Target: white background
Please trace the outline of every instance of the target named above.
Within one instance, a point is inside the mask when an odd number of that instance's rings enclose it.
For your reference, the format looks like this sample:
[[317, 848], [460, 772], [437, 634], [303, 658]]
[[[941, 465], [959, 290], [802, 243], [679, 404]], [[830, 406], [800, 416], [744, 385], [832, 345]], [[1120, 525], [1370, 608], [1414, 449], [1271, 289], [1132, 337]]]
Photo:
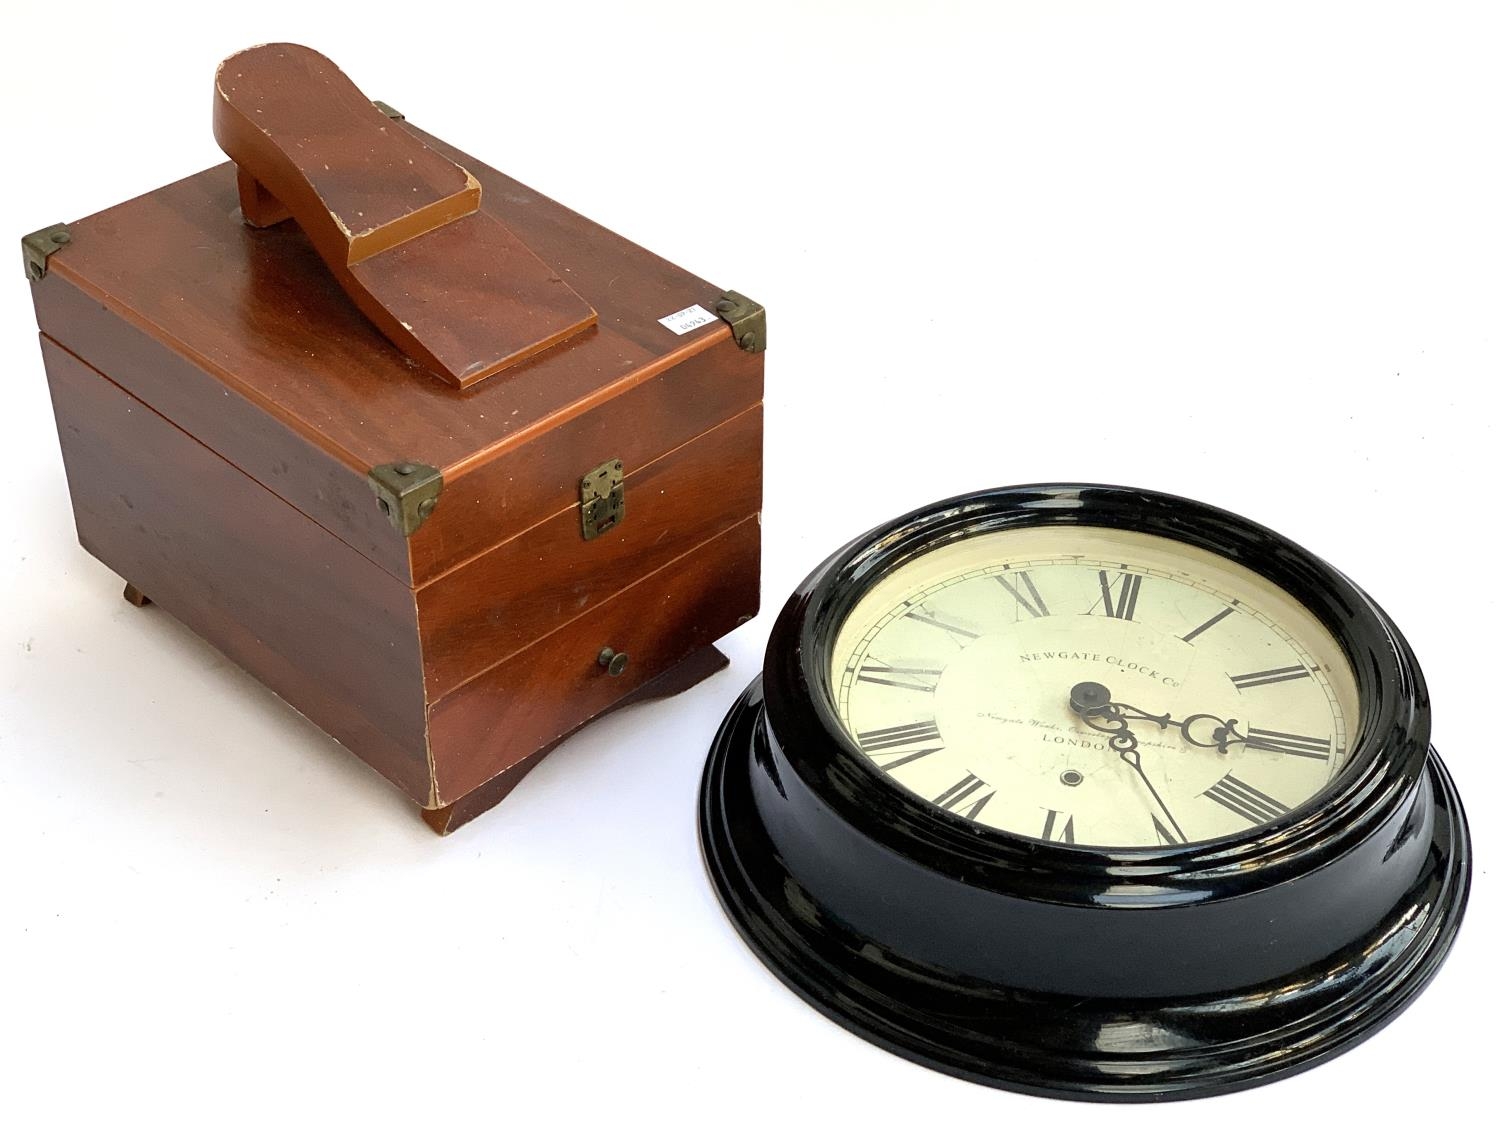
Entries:
[[[0, 273], [4, 478], [0, 625], [0, 1099], [9, 1125], [200, 1127], [554, 1126], [1192, 1128], [1399, 1125], [1440, 1104], [1489, 1100], [1498, 939], [1488, 852], [1496, 813], [1496, 320], [1500, 313], [1499, 29], [1485, 4], [483, 4], [225, 4], [32, 4], [4, 16], [6, 133], [0, 211], [12, 236], [97, 210], [222, 160], [209, 131], [211, 75], [219, 58], [255, 42], [291, 38], [330, 53], [368, 94], [556, 199], [769, 309], [764, 614], [725, 642], [733, 667], [674, 701], [610, 717], [546, 760], [496, 812], [440, 841], [393, 789], [161, 611], [126, 607], [118, 579], [77, 547], [20, 261]], [[1468, 923], [1445, 970], [1408, 1012], [1367, 1044], [1304, 1076], [1228, 1099], [1114, 1110], [1010, 1095], [948, 1079], [863, 1044], [802, 1004], [750, 956], [714, 903], [695, 846], [695, 788], [712, 729], [759, 663], [768, 626], [787, 592], [840, 542], [899, 511], [963, 490], [1048, 479], [1101, 480], [1182, 492], [1258, 518], [1329, 559], [1384, 603], [1423, 659], [1435, 703], [1435, 735], [1468, 805], [1480, 853]]]

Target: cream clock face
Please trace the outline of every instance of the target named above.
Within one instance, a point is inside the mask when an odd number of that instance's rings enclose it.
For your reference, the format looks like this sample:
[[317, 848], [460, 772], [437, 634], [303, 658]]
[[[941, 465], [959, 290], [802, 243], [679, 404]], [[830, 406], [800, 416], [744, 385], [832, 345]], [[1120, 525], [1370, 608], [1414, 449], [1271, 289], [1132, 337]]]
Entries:
[[1265, 826], [1318, 795], [1345, 766], [1359, 710], [1350, 664], [1325, 627], [1291, 596], [1233, 561], [1168, 539], [1109, 528], [1045, 525], [974, 536], [917, 557], [886, 576], [858, 601], [836, 635], [831, 675], [839, 716], [866, 757], [900, 787], [970, 821], [1041, 840], [1101, 847], [1146, 847], [1208, 840]]

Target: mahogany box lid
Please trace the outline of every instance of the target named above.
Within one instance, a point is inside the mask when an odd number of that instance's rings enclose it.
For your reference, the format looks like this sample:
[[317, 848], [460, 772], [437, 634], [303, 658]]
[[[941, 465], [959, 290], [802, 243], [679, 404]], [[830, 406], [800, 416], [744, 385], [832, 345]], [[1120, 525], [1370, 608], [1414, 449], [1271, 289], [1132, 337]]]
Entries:
[[[246, 224], [235, 164], [228, 162], [41, 236], [43, 255], [30, 257], [40, 330], [397, 577], [416, 585], [482, 552], [499, 540], [579, 502], [579, 478], [591, 458], [620, 460], [627, 472], [761, 401], [761, 375], [753, 304], [698, 278], [414, 127], [385, 107], [387, 126], [467, 171], [481, 190], [477, 211], [507, 228], [550, 272], [545, 282], [576, 294], [598, 317], [559, 341], [463, 389], [445, 382], [404, 353], [360, 311], [299, 223]], [[388, 484], [394, 469], [410, 469], [419, 505], [428, 489], [441, 489], [437, 503], [420, 516], [392, 514]], [[660, 320], [693, 307], [702, 309], [669, 327]], [[693, 370], [711, 352], [714, 380]], [[442, 304], [443, 293], [416, 298]]]

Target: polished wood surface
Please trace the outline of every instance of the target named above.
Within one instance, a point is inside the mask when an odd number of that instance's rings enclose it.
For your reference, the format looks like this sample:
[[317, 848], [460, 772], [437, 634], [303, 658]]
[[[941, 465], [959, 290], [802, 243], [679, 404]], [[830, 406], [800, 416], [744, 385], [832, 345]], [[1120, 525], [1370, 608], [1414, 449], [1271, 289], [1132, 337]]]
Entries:
[[[755, 515], [615, 595], [437, 702], [430, 711], [429, 738], [433, 753], [437, 806], [445, 805], [475, 789], [539, 749], [550, 745], [700, 648], [712, 643], [755, 615], [759, 606], [759, 517]], [[604, 646], [629, 655], [629, 664], [620, 676], [611, 678], [597, 660]], [[650, 760], [649, 739], [635, 757]]]
[[[217, 384], [192, 355], [186, 355], [97, 298], [75, 287], [56, 269], [31, 288], [40, 324], [50, 336], [61, 335], [69, 350], [198, 439], [248, 475], [398, 579], [411, 581], [411, 560], [409, 543], [375, 507], [367, 476], [304, 435], [288, 429], [242, 388]], [[360, 317], [345, 304], [351, 319]]]
[[424, 805], [430, 800], [420, 648], [410, 590], [133, 397], [46, 338], [43, 349], [80, 542], [161, 609], [175, 616]]
[[[445, 835], [453, 832], [509, 795], [530, 770], [591, 719], [584, 722], [564, 736], [513, 764], [455, 802], [442, 806], [422, 810], [422, 817], [435, 832]], [[715, 647], [709, 646], [698, 650], [662, 674], [642, 685], [601, 712], [595, 719], [633, 705], [672, 696], [687, 690], [728, 666], [729, 659]]]
[[668, 367], [630, 375], [611, 398], [577, 414], [560, 410], [551, 429], [539, 425], [520, 445], [508, 445], [451, 473], [437, 512], [408, 541], [375, 508], [366, 475], [300, 433], [286, 429], [277, 418], [240, 389], [218, 385], [196, 362], [80, 289], [55, 270], [32, 288], [41, 324], [64, 334], [75, 354], [107, 366], [111, 377], [396, 577], [420, 585], [484, 553], [498, 541], [577, 505], [579, 476], [606, 459], [621, 458], [630, 472], [762, 400], [764, 356], [740, 351], [722, 323], [706, 348], [695, 349]]
[[[607, 460], [622, 459], [626, 473], [627, 500], [639, 496], [630, 479], [644, 466], [728, 420], [761, 404], [764, 356], [744, 353], [727, 333], [705, 349], [698, 350], [658, 371], [643, 371], [610, 400], [575, 415], [559, 414], [550, 427], [523, 444], [471, 463], [452, 474], [438, 513], [410, 538], [410, 565], [412, 581], [421, 586], [483, 554], [495, 541], [495, 530], [523, 530], [566, 512], [576, 525], [580, 476]], [[759, 495], [758, 463], [752, 482], [743, 482], [739, 493], [746, 498]]]
[[351, 300], [401, 352], [456, 386], [470, 386], [595, 324], [596, 312], [492, 214], [479, 212], [482, 187], [473, 175], [382, 114], [328, 58], [299, 44], [275, 43], [250, 48], [224, 60], [215, 76], [214, 137], [237, 165], [241, 210], [247, 222], [261, 227], [289, 213]]
[[[577, 502], [577, 477], [605, 459], [621, 457], [634, 467], [761, 400], [764, 355], [746, 355], [735, 346], [727, 325], [716, 321], [678, 338], [654, 319], [697, 302], [711, 308], [720, 290], [430, 138], [434, 146], [464, 161], [488, 187], [483, 203], [568, 274], [605, 316], [604, 325], [465, 393], [419, 376], [351, 304], [294, 224], [253, 231], [237, 221], [233, 167], [213, 168], [76, 223], [69, 247], [49, 260], [49, 273], [32, 288], [40, 328], [399, 578], [420, 582], [486, 550], [500, 540]], [[440, 467], [451, 487], [409, 545], [374, 508], [366, 474], [372, 466], [407, 458]]]
[[360, 479], [373, 466], [407, 458], [459, 473], [517, 448], [634, 387], [645, 373], [660, 372], [731, 336], [727, 324], [716, 321], [678, 337], [655, 320], [696, 303], [712, 309], [722, 290], [589, 221], [529, 188], [423, 134], [412, 132], [474, 173], [485, 189], [480, 208], [509, 227], [599, 310], [600, 326], [465, 392], [423, 376], [354, 307], [295, 224], [252, 230], [237, 220], [238, 197], [232, 164], [213, 168], [71, 224], [71, 243], [49, 259], [49, 275], [34, 288], [42, 329], [112, 376], [110, 361], [71, 341], [70, 324], [52, 317], [51, 297], [67, 284], [188, 360], [198, 372], [180, 371], [181, 395], [203, 401], [205, 416], [220, 411], [226, 388], [289, 431], [330, 453]]
[[[642, 698], [648, 685], [758, 612], [759, 598], [759, 515], [751, 515], [646, 574], [441, 697], [427, 693], [421, 673], [421, 644], [411, 591], [56, 344], [42, 340], [80, 539], [85, 547], [131, 581], [127, 590], [172, 613], [428, 808], [448, 808], [538, 751], [544, 751], [610, 708]], [[597, 660], [606, 644], [630, 656], [624, 672], [613, 677]], [[463, 821], [498, 801], [506, 791], [491, 791], [457, 810]], [[758, 435], [758, 409], [725, 426]], [[665, 680], [654, 694], [667, 694], [676, 686]]]
[[585, 616], [622, 586], [653, 571], [760, 510], [761, 411], [758, 405], [640, 469], [630, 469], [625, 481], [626, 519], [594, 540], [582, 541], [577, 508], [565, 511], [416, 591], [428, 696], [435, 701], [460, 684], [504, 660], [562, 623]]

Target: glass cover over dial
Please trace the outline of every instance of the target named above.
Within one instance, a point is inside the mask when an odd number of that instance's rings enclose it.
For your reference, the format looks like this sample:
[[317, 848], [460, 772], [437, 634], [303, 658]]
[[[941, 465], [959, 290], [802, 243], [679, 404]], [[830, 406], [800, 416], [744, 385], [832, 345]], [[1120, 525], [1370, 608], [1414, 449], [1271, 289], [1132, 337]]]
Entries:
[[838, 714], [865, 758], [902, 788], [967, 820], [1040, 840], [1089, 846], [1144, 847], [1204, 841], [1262, 828], [1318, 795], [1344, 767], [1359, 713], [1355, 679], [1343, 652], [1320, 621], [1289, 594], [1241, 564], [1174, 540], [1124, 530], [1066, 525], [1039, 525], [973, 536], [917, 556], [891, 571], [858, 600], [835, 636], [831, 675]]

